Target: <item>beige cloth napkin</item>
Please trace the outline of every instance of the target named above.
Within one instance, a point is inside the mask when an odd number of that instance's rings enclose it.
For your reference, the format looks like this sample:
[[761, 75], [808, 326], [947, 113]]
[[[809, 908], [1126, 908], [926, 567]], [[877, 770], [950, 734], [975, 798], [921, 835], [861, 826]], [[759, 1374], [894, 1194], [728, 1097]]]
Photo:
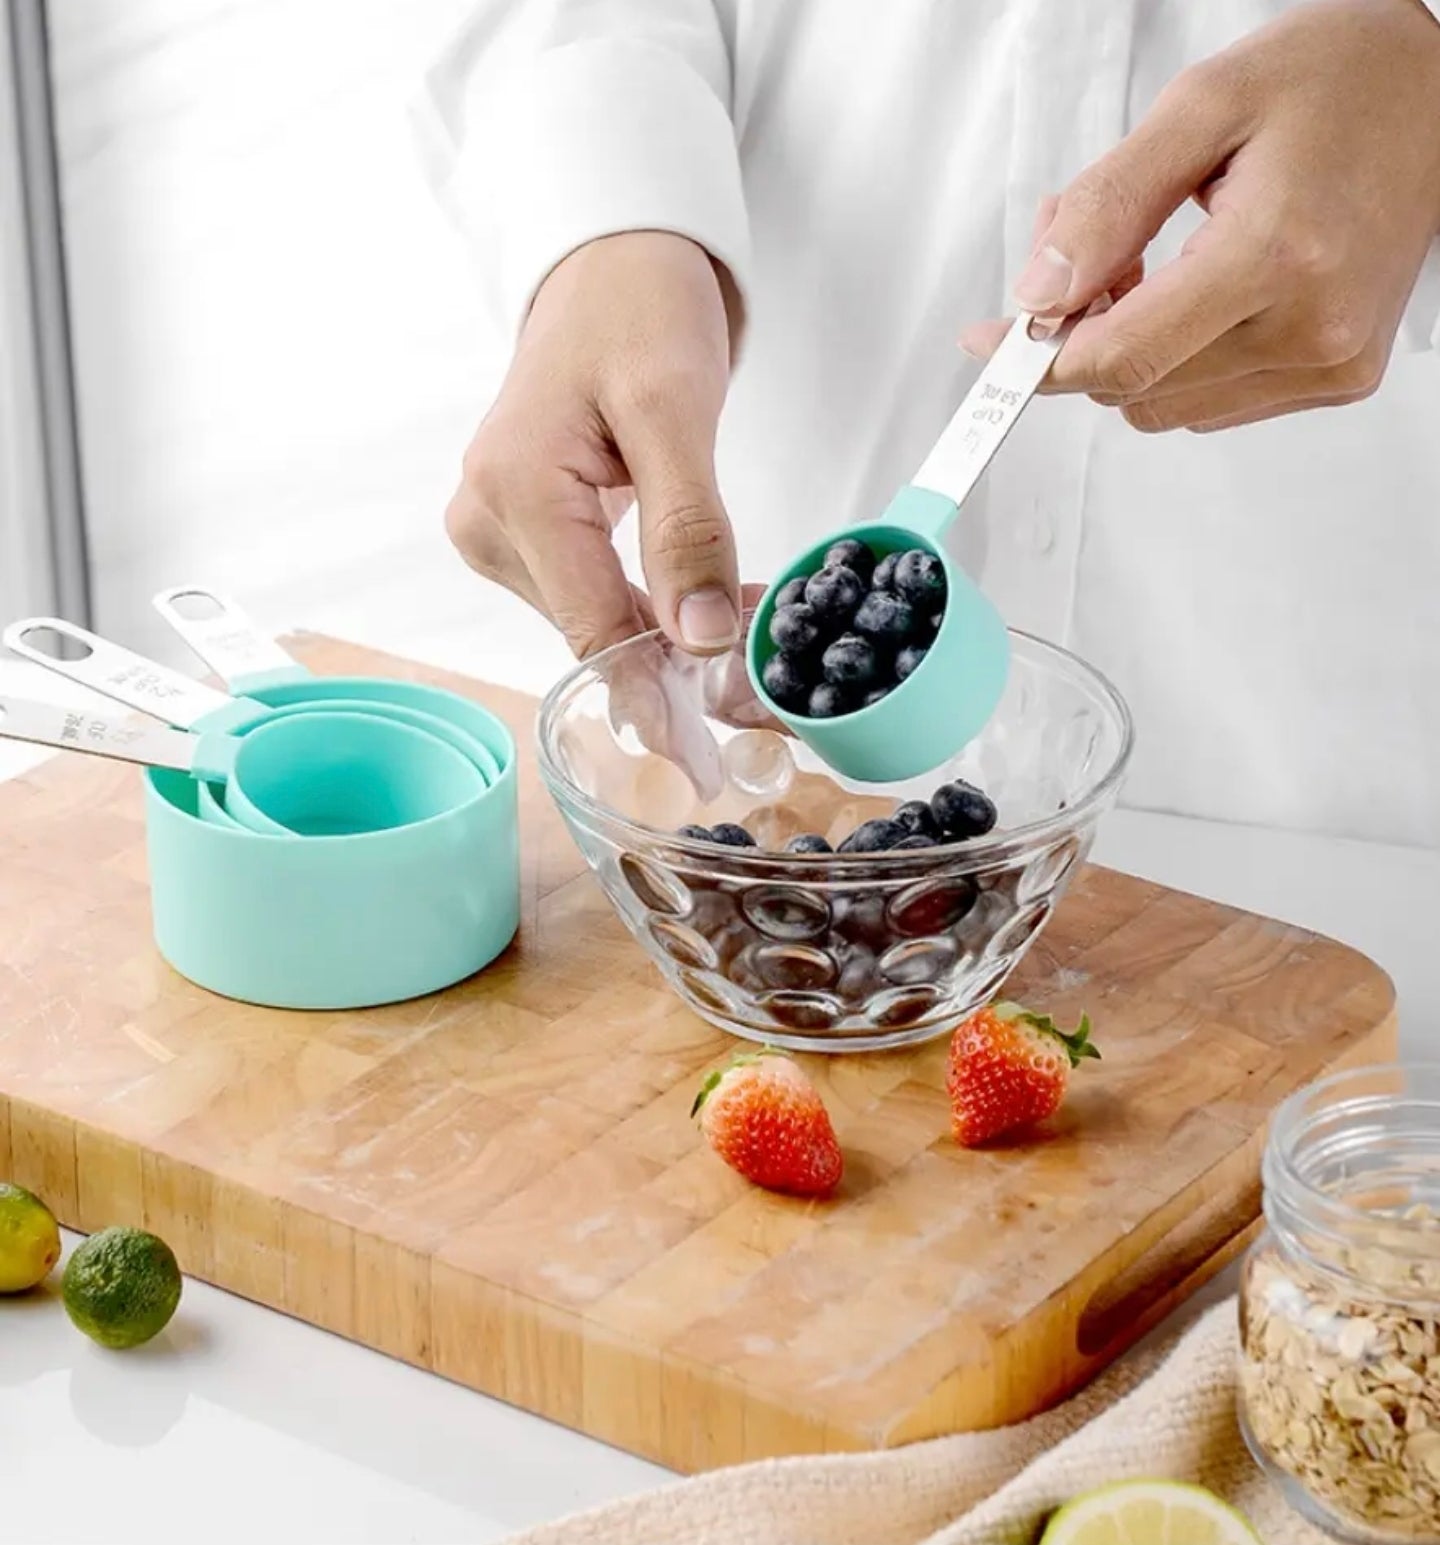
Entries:
[[1017, 1427], [944, 1438], [891, 1451], [769, 1461], [715, 1472], [516, 1536], [511, 1545], [1034, 1545], [1048, 1513], [1077, 1493], [1110, 1481], [1141, 1477], [1190, 1480], [1207, 1486], [1246, 1515], [1267, 1545], [1330, 1545], [1291, 1511], [1248, 1456], [1235, 1417], [1236, 1306], [1233, 1298], [1212, 1308], [1187, 1331], [1114, 1367], [1067, 1404]]

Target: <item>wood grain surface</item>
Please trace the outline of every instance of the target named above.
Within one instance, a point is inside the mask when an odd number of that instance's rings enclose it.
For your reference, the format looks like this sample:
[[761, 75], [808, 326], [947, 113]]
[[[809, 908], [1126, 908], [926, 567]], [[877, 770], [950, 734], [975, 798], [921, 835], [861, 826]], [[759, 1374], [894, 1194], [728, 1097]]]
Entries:
[[1282, 1097], [1332, 1068], [1394, 1055], [1393, 989], [1377, 966], [1325, 938], [1095, 867], [1081, 874], [1011, 989], [1062, 1017], [1090, 1011], [1105, 1061], [1084, 1067], [1059, 1118], [1024, 1143], [968, 1154], [948, 1141], [942, 1043], [913, 1051], [810, 1061], [848, 1155], [847, 1181], [830, 1204], [805, 1204], [751, 1190], [706, 1150], [687, 1114], [699, 1078], [732, 1044], [674, 1000], [611, 911], [541, 790], [530, 751], [531, 700], [334, 641], [307, 638], [296, 649], [317, 671], [399, 675], [465, 690], [508, 718], [522, 746], [523, 918], [518, 943], [482, 976], [436, 997], [368, 1012], [303, 1014], [259, 1010], [212, 997], [169, 971], [150, 942], [138, 773], [110, 764], [65, 757], [0, 790], [0, 1173], [38, 1191], [70, 1227], [141, 1223], [168, 1238], [189, 1273], [683, 1471], [792, 1452], [884, 1446], [1025, 1417], [1074, 1389], [1234, 1255], [1255, 1229], [1259, 1161], [1266, 1117]]

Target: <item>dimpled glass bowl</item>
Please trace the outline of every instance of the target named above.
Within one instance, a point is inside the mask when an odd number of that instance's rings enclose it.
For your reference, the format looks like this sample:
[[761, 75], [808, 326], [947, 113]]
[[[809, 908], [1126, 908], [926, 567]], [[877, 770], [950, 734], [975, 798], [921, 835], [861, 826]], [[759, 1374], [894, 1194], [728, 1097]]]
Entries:
[[[614, 647], [577, 666], [546, 696], [537, 725], [541, 773], [571, 832], [620, 916], [679, 995], [702, 1017], [741, 1038], [807, 1051], [873, 1050], [930, 1040], [992, 997], [1040, 933], [1091, 844], [1098, 822], [1117, 797], [1132, 746], [1132, 728], [1125, 702], [1105, 679], [1071, 653], [1015, 632], [1007, 693], [986, 730], [949, 764], [905, 784], [871, 785], [843, 781], [767, 716], [749, 687], [741, 644], [730, 655], [698, 660], [653, 631]], [[983, 787], [1000, 809], [995, 831], [964, 843], [896, 853], [802, 856], [700, 843], [674, 835], [683, 823], [739, 822], [768, 850], [801, 832], [819, 832], [836, 844], [858, 824], [957, 777]]]

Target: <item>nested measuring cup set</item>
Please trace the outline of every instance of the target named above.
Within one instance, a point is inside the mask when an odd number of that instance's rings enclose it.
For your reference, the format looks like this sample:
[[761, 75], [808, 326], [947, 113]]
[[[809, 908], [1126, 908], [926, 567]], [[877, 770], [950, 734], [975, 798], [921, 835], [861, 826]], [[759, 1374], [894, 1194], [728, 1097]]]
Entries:
[[519, 839], [515, 742], [504, 722], [472, 700], [432, 686], [386, 678], [315, 676], [254, 627], [237, 606], [200, 587], [176, 587], [154, 598], [159, 613], [231, 690], [219, 691], [55, 618], [26, 618], [3, 631], [5, 645], [22, 657], [151, 718], [148, 724], [47, 702], [0, 696], [0, 735], [144, 765], [145, 811], [154, 932], [160, 952], [180, 974], [221, 995], [268, 1006], [313, 1009], [358, 1008], [408, 999], [449, 986], [488, 965], [513, 939], [519, 919]]

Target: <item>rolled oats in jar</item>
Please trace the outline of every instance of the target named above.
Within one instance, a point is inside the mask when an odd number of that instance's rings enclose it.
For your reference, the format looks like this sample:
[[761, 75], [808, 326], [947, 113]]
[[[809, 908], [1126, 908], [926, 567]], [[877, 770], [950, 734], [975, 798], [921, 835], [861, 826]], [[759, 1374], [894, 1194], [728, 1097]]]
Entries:
[[1342, 1073], [1292, 1097], [1275, 1116], [1264, 1161], [1266, 1231], [1247, 1257], [1241, 1291], [1240, 1419], [1252, 1452], [1298, 1511], [1338, 1538], [1368, 1545], [1440, 1545], [1440, 1066], [1395, 1066]]

